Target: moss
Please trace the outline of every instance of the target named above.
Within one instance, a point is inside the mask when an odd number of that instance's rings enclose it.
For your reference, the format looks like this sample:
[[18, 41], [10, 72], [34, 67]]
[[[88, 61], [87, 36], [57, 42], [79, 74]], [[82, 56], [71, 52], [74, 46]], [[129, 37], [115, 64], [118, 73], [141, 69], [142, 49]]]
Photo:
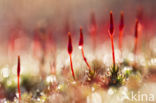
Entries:
[[7, 100], [13, 101], [15, 96], [16, 96], [16, 87], [14, 86], [10, 86], [9, 88], [5, 88], [5, 95]]
[[119, 87], [122, 86], [125, 78], [125, 75], [121, 73], [120, 68], [117, 66], [113, 66], [110, 71], [110, 76], [107, 78], [111, 79], [109, 81], [109, 86]]
[[[15, 96], [16, 96], [16, 91], [17, 87], [14, 81], [12, 80], [13, 81], [9, 80], [11, 78], [9, 77], [4, 79], [3, 80], [1, 84], [4, 89], [5, 93], [4, 94], [7, 100], [13, 101]], [[8, 81], [10, 81], [11, 85], [8, 85]]]

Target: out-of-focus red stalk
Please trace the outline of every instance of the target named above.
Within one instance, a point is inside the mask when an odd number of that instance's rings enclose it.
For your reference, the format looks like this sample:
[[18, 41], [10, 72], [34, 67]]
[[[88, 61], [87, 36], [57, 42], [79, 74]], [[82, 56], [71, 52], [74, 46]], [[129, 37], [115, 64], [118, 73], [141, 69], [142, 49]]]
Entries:
[[35, 58], [39, 59], [38, 55], [38, 51], [40, 51], [41, 46], [39, 40], [39, 35], [37, 29], [34, 31], [33, 45], [33, 54]]
[[15, 24], [13, 26], [10, 31], [9, 43], [9, 47], [12, 53], [16, 52], [15, 51], [16, 45], [15, 44], [15, 40], [20, 36], [24, 36], [20, 34], [23, 32], [23, 28], [20, 20], [17, 20]]
[[84, 41], [83, 40], [83, 36], [82, 27], [80, 27], [80, 36], [79, 43], [79, 47], [81, 50], [83, 58], [89, 69], [90, 71], [91, 69], [91, 68], [84, 54], [83, 45]]
[[96, 22], [95, 13], [93, 11], [91, 14], [91, 18], [90, 31], [91, 36], [92, 40], [93, 50], [97, 49], [96, 48], [96, 37], [97, 27]]
[[115, 59], [114, 46], [113, 38], [114, 28], [113, 18], [112, 11], [110, 11], [110, 21], [109, 34], [111, 40], [112, 48], [112, 52], [113, 62], [114, 67], [115, 65]]
[[68, 53], [70, 57], [70, 62], [72, 74], [74, 80], [75, 80], [75, 76], [73, 68], [72, 59], [72, 50], [73, 52], [72, 41], [71, 34], [72, 33], [68, 32]]
[[18, 56], [18, 60], [17, 69], [17, 73], [18, 85], [18, 89], [19, 99], [19, 103], [20, 103], [21, 97], [20, 84], [20, 68], [21, 70], [20, 65], [20, 56]]
[[54, 75], [56, 75], [56, 62], [55, 61], [51, 63], [50, 64], [51, 74]]
[[135, 25], [135, 35], [134, 48], [134, 54], [138, 53], [137, 52], [138, 40], [138, 30], [139, 22], [137, 18]]
[[119, 47], [121, 53], [122, 51], [122, 41], [123, 35], [124, 21], [124, 14], [121, 10], [120, 16], [120, 20], [119, 29]]
[[11, 52], [14, 52], [15, 46], [15, 37], [13, 36], [11, 36], [9, 42], [11, 43], [9, 43], [11, 47]]

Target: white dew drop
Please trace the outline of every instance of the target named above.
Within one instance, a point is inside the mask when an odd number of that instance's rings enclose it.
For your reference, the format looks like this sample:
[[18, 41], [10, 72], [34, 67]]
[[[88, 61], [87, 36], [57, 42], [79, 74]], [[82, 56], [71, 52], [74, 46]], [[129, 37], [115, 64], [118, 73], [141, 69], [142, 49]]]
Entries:
[[47, 83], [51, 83], [56, 82], [56, 76], [50, 75], [49, 77], [48, 75], [46, 79]]
[[102, 98], [100, 94], [96, 92], [93, 93], [89, 96], [87, 96], [87, 103], [102, 103]]
[[93, 87], [91, 89], [93, 93], [95, 90], [95, 88]]
[[40, 101], [40, 98], [37, 98], [37, 101]]
[[126, 71], [131, 71], [132, 69], [132, 67], [126, 66], [125, 66], [122, 71], [124, 73], [128, 72]]
[[3, 77], [3, 78], [7, 78], [9, 75], [9, 69], [7, 68], [2, 68], [1, 72]]
[[120, 101], [129, 100], [128, 94], [128, 90], [127, 87], [123, 86], [125, 87], [121, 87], [120, 90], [119, 94], [118, 95], [118, 100]]
[[152, 65], [155, 66], [156, 64], [156, 58], [152, 58], [148, 63], [148, 65]]
[[113, 95], [114, 93], [114, 91], [111, 87], [108, 91], [108, 95]]

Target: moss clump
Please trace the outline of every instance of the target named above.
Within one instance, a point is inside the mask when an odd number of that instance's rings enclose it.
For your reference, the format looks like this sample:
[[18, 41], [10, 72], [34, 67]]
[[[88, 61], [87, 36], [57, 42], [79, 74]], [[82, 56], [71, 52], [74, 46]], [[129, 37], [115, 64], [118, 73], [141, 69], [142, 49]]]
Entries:
[[122, 74], [122, 73], [119, 67], [114, 65], [110, 71], [110, 75], [108, 76], [109, 80], [109, 85], [108, 83], [109, 86], [120, 87], [122, 84], [123, 86], [124, 81], [126, 78], [125, 79], [125, 74]]
[[93, 60], [92, 63], [92, 69], [88, 71], [88, 75], [87, 73], [88, 77], [88, 81], [92, 83], [94, 82], [98, 82], [100, 78], [100, 76], [104, 75], [105, 70], [105, 66], [101, 61], [97, 60]]
[[27, 92], [32, 92], [34, 97], [36, 98], [36, 97], [40, 96], [40, 91], [43, 91], [46, 87], [45, 81], [39, 78], [40, 77], [36, 78], [38, 77], [28, 76], [24, 76], [23, 75], [22, 80], [21, 86], [26, 89]]

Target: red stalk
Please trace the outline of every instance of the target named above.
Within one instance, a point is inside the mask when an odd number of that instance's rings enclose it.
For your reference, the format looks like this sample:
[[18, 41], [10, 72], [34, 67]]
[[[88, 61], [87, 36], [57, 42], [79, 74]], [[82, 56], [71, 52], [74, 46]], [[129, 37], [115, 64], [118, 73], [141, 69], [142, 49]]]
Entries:
[[111, 39], [112, 48], [112, 52], [113, 62], [114, 67], [115, 65], [115, 58], [114, 45], [113, 38], [114, 28], [113, 19], [112, 10], [110, 13], [110, 22], [109, 35]]
[[69, 54], [70, 58], [70, 62], [72, 74], [74, 80], [75, 80], [75, 76], [73, 68], [72, 59], [72, 54]]
[[18, 62], [17, 69], [17, 73], [18, 85], [18, 89], [19, 99], [19, 103], [20, 103], [21, 97], [20, 84], [20, 56], [18, 56]]
[[70, 62], [72, 74], [74, 80], [75, 80], [75, 76], [73, 68], [72, 59], [72, 50], [73, 52], [72, 41], [71, 34], [72, 33], [68, 32], [68, 53], [70, 57]]
[[137, 20], [136, 19], [135, 30], [135, 37], [134, 50], [134, 54], [138, 53], [137, 52], [138, 39], [138, 25], [139, 21]]
[[83, 58], [89, 69], [90, 71], [91, 69], [91, 68], [88, 62], [87, 61], [86, 57], [85, 57], [83, 48], [82, 46], [81, 50]]
[[124, 21], [124, 15], [122, 11], [120, 14], [120, 18], [119, 31], [119, 45], [120, 53], [122, 50], [122, 39], [123, 35]]
[[83, 58], [85, 62], [89, 69], [90, 71], [91, 69], [91, 68], [84, 54], [83, 45], [84, 41], [83, 43], [83, 34], [81, 26], [80, 28], [80, 34], [79, 47], [81, 50]]
[[114, 47], [113, 36], [111, 36], [111, 40], [112, 48], [112, 52], [113, 62], [114, 67], [115, 65], [115, 56]]

